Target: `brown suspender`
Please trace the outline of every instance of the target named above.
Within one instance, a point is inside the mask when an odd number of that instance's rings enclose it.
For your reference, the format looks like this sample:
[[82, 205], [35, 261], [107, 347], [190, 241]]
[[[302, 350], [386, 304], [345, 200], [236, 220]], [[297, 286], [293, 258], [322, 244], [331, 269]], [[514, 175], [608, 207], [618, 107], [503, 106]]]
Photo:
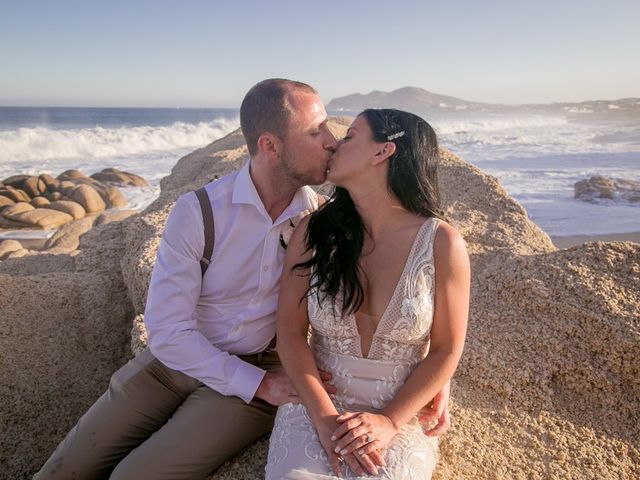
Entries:
[[[215, 224], [210, 200], [205, 187], [203, 187], [195, 191], [195, 192], [200, 204], [203, 218], [205, 243], [202, 258], [200, 259], [201, 273], [203, 277], [211, 261], [214, 246], [215, 234]], [[318, 207], [322, 206], [325, 202], [325, 196], [318, 194]]]
[[201, 272], [203, 277], [211, 261], [211, 258], [213, 251], [215, 235], [215, 227], [212, 208], [206, 189], [202, 187], [195, 192], [200, 204], [203, 218], [205, 244], [202, 258], [200, 260]]

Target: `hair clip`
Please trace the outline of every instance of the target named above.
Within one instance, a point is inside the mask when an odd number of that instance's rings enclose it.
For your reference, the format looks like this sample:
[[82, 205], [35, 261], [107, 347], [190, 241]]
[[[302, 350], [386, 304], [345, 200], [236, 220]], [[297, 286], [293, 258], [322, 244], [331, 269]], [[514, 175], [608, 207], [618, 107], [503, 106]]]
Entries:
[[405, 135], [405, 131], [403, 130], [398, 132], [387, 136], [388, 141], [391, 141], [401, 137]]

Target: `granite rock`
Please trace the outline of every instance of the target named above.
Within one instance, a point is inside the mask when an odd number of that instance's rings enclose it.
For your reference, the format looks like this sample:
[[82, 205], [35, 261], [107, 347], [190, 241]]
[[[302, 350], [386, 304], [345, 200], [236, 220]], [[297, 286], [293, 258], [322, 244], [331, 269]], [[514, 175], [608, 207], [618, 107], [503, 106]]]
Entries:
[[[447, 217], [465, 237], [471, 257], [473, 278], [470, 321], [466, 348], [452, 387], [452, 429], [441, 439], [440, 458], [434, 479], [525, 479], [635, 478], [640, 475], [639, 365], [640, 245], [629, 243], [594, 243], [559, 251], [496, 180], [443, 149], [439, 180]], [[11, 366], [0, 370], [0, 423], [7, 426], [0, 434], [10, 478], [28, 477], [38, 468], [70, 426], [107, 385], [108, 376], [146, 342], [142, 316], [149, 280], [164, 223], [178, 196], [238, 168], [246, 161], [247, 151], [239, 131], [179, 159], [170, 176], [162, 180], [160, 196], [145, 211], [121, 221], [96, 226], [80, 237], [79, 248], [67, 254], [45, 255], [46, 267], [32, 255], [0, 262], [0, 312], [1, 348]], [[213, 479], [262, 478], [268, 443], [263, 438], [214, 473]], [[343, 135], [349, 120], [341, 119], [330, 124], [336, 135]], [[23, 432], [39, 432], [30, 442], [23, 442]], [[48, 412], [45, 426], [34, 412]]]

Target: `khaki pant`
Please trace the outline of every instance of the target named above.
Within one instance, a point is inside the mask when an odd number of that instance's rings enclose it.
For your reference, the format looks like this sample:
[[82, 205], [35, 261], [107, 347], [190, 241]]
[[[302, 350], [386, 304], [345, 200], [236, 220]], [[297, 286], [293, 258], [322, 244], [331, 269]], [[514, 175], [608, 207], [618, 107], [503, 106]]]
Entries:
[[[108, 389], [80, 419], [33, 479], [51, 479], [80, 480], [106, 479], [119, 480], [202, 479], [239, 451], [272, 429], [276, 408], [256, 398], [249, 405], [238, 397], [224, 396], [183, 373], [167, 368], [146, 349], [112, 376]], [[268, 371], [281, 368], [276, 352], [240, 357]]]

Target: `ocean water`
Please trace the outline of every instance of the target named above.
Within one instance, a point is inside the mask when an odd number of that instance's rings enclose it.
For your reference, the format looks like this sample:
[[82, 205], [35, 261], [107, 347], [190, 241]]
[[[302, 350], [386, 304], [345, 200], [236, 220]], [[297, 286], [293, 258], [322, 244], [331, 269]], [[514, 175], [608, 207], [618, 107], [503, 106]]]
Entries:
[[158, 196], [160, 180], [167, 175], [180, 157], [223, 136], [239, 127], [238, 111], [234, 109], [81, 108], [38, 108], [0, 107], [0, 180], [15, 174], [25, 174], [36, 175], [44, 172], [55, 176], [68, 169], [77, 169], [89, 175], [108, 167], [114, 167], [140, 175], [149, 181], [150, 186], [145, 188], [124, 188], [123, 192], [128, 199], [130, 208], [143, 209]]
[[[531, 219], [552, 236], [561, 236], [635, 232], [640, 231], [640, 205], [606, 203], [592, 204], [573, 199], [573, 184], [596, 174], [640, 181], [640, 121], [585, 123], [570, 121], [561, 115], [488, 115], [463, 116], [458, 115], [427, 118], [437, 131], [442, 145], [488, 173], [497, 177], [508, 192], [524, 205]], [[238, 110], [232, 109], [49, 108], [0, 107], [0, 179], [19, 173], [35, 174], [48, 173], [55, 176], [67, 169], [76, 168], [88, 175], [107, 167], [115, 167], [141, 175], [151, 183], [149, 188], [123, 188], [132, 208], [143, 209], [159, 194], [159, 180], [167, 175], [180, 157], [225, 135], [239, 127]]]
[[493, 115], [495, 116], [434, 118], [429, 119], [439, 136], [441, 144], [469, 162], [497, 178], [506, 190], [524, 206], [530, 219], [552, 236], [595, 235], [636, 232], [640, 231], [640, 204], [620, 203], [604, 200], [594, 204], [574, 199], [574, 183], [596, 175], [640, 181], [640, 119], [620, 121], [580, 122], [557, 115]]

